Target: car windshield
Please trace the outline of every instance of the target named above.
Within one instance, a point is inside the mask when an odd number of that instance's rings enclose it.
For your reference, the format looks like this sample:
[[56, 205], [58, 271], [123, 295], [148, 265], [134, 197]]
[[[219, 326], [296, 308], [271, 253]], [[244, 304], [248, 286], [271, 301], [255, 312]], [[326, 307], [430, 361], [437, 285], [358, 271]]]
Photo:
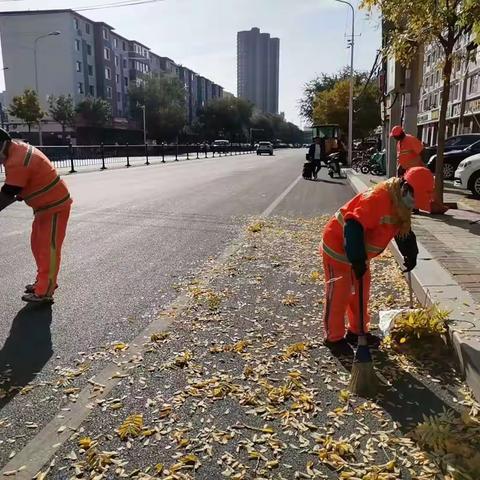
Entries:
[[270, 143], [268, 142], [259, 142], [259, 145], [264, 146], [270, 146]]

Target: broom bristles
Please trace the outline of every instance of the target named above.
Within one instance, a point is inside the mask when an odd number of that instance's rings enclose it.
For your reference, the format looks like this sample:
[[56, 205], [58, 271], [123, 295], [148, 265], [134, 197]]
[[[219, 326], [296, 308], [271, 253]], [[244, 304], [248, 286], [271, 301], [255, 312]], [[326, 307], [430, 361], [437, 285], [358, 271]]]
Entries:
[[375, 372], [370, 350], [367, 345], [359, 345], [357, 349], [352, 369], [349, 390], [354, 394], [367, 398], [375, 396], [378, 390], [378, 378]]

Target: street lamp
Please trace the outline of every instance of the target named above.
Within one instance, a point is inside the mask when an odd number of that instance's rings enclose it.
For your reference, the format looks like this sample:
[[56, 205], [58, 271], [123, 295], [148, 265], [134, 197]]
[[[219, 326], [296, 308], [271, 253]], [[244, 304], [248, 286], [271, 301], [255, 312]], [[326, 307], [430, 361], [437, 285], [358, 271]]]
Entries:
[[349, 121], [348, 144], [348, 165], [351, 166], [352, 164], [353, 148], [353, 101], [354, 79], [354, 45], [355, 23], [355, 10], [353, 5], [349, 2], [345, 0], [334, 0], [347, 5], [351, 8], [352, 12], [351, 38], [349, 43], [351, 50], [350, 75], [350, 85], [349, 108]]
[[140, 108], [142, 109], [143, 117], [143, 129], [144, 145], [148, 144], [147, 143], [146, 130], [146, 109], [145, 105], [141, 105]]
[[[35, 91], [39, 97], [38, 79], [38, 75], [37, 54], [37, 45], [39, 40], [47, 37], [60, 35], [62, 33], [59, 31], [54, 31], [38, 36], [34, 41], [34, 69]], [[38, 124], [39, 132], [39, 145], [43, 144], [41, 125], [41, 119]]]

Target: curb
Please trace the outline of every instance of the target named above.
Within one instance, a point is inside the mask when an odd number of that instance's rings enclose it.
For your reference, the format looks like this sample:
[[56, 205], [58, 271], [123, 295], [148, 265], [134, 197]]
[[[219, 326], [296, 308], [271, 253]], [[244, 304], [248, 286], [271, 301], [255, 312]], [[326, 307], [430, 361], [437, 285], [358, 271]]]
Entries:
[[[417, 299], [424, 305], [438, 304], [450, 311], [450, 321], [448, 329], [449, 339], [455, 353], [459, 365], [468, 385], [472, 390], [476, 398], [480, 401], [480, 320], [472, 310], [476, 303], [472, 296], [459, 285], [451, 275], [420, 242], [418, 242], [419, 254], [417, 260], [417, 268], [411, 272], [412, 286]], [[354, 171], [348, 171], [347, 176], [348, 181], [355, 192], [362, 193], [370, 187]], [[399, 265], [403, 265], [403, 258], [395, 243], [391, 242], [388, 247]]]

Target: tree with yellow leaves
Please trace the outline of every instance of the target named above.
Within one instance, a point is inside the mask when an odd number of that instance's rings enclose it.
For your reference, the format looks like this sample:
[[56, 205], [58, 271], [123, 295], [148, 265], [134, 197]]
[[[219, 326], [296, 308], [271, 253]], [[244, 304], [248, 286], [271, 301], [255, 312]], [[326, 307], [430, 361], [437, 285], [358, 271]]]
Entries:
[[443, 166], [447, 108], [449, 100], [451, 79], [455, 48], [462, 36], [471, 33], [480, 33], [480, 0], [362, 0], [361, 6], [369, 10], [380, 8], [385, 23], [388, 29], [388, 40], [387, 47], [388, 53], [393, 54], [397, 60], [407, 67], [422, 45], [435, 43], [443, 49], [443, 91], [439, 116], [437, 160], [436, 161], [436, 182], [435, 189], [437, 201], [443, 203]]

